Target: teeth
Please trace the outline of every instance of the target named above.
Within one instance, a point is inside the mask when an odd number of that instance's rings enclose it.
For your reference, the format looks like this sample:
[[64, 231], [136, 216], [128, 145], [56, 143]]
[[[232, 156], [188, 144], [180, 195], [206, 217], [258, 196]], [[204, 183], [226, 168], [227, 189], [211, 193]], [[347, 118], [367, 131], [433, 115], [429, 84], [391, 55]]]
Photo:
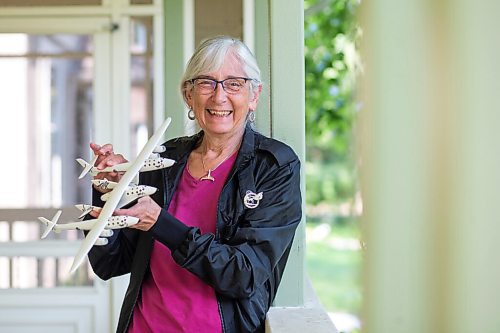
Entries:
[[229, 115], [233, 111], [223, 111], [207, 109], [207, 110], [211, 115], [219, 117], [225, 117]]

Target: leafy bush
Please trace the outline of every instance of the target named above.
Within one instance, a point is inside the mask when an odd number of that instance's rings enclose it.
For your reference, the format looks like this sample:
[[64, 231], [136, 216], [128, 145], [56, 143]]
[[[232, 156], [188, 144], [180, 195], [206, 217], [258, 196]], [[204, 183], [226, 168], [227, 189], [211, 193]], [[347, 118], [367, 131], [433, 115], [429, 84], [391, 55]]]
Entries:
[[360, 0], [305, 0], [305, 47], [306, 123], [307, 161], [311, 162], [306, 165], [307, 189], [307, 203], [316, 204], [323, 201], [338, 202], [353, 197], [356, 192], [356, 183], [355, 162], [353, 158], [352, 130], [355, 116], [359, 108], [355, 98], [355, 87], [356, 79], [361, 67], [356, 44], [361, 33], [356, 20], [356, 12]]

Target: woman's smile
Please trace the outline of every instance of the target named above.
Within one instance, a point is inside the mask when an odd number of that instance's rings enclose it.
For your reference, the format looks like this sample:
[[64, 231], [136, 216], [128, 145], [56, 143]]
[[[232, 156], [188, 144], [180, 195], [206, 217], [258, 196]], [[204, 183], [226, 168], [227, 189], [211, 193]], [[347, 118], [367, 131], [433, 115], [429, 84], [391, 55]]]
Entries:
[[220, 117], [226, 117], [233, 113], [233, 111], [231, 110], [222, 110], [210, 109], [206, 109], [206, 110], [211, 116]]

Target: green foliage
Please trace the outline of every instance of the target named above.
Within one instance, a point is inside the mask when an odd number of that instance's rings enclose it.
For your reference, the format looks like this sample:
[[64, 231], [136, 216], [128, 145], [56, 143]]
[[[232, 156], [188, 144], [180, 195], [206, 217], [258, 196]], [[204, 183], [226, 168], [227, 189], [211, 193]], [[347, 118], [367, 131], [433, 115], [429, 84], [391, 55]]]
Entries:
[[[356, 11], [359, 6], [359, 0], [305, 0], [305, 42], [306, 126], [307, 160], [330, 165], [320, 170], [308, 171], [308, 204], [316, 204], [322, 201], [334, 202], [352, 197], [356, 190], [355, 181], [356, 177], [352, 151], [352, 127], [358, 107], [355, 98], [355, 89], [356, 77], [360, 70], [360, 63], [356, 43], [361, 33], [356, 20]], [[334, 173], [326, 175], [330, 171]]]
[[319, 163], [313, 163], [308, 161], [306, 164], [306, 203], [314, 205], [321, 202], [338, 203], [351, 200], [356, 189], [355, 175], [354, 174], [351, 163], [331, 163], [327, 164]]

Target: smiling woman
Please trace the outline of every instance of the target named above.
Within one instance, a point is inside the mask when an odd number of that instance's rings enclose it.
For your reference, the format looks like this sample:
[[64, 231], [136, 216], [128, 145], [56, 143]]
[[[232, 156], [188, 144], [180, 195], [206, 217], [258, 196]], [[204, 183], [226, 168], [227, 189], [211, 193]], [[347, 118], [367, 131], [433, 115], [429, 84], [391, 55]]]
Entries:
[[[290, 251], [296, 228], [301, 220], [300, 163], [292, 149], [283, 143], [255, 132], [249, 125], [257, 106], [261, 90], [260, 71], [251, 52], [241, 41], [227, 37], [215, 37], [202, 43], [189, 62], [182, 81], [181, 92], [190, 110], [190, 118], [196, 120], [202, 130], [193, 136], [174, 139], [165, 143], [166, 151], [161, 155], [177, 161], [172, 167], [162, 171], [154, 171], [143, 174], [141, 183], [156, 187], [160, 190], [130, 208], [115, 211], [116, 215], [137, 216], [140, 222], [111, 236], [108, 245], [91, 249], [89, 257], [96, 274], [104, 279], [131, 272], [130, 286], [123, 304], [117, 332], [171, 331], [186, 332], [263, 332], [266, 315], [275, 297]], [[124, 162], [122, 154], [115, 154], [111, 145], [93, 145], [94, 152], [98, 157], [95, 166], [101, 168]], [[99, 194], [94, 192], [94, 205], [101, 205]], [[114, 175], [119, 181], [120, 174]]]

